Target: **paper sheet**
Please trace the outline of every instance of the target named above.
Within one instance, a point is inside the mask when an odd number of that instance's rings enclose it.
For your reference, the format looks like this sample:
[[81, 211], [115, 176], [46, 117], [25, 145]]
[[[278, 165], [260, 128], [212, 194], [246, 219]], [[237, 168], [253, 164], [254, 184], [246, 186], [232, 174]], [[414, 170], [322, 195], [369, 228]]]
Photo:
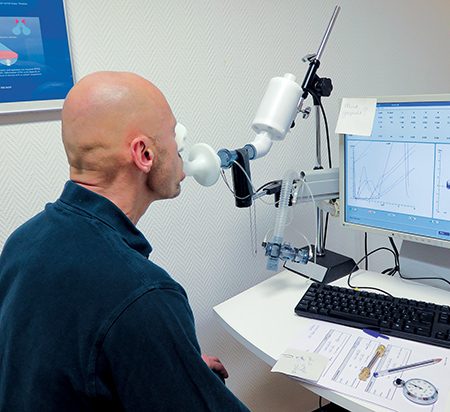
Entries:
[[338, 134], [350, 134], [362, 136], [371, 136], [374, 120], [377, 100], [374, 98], [343, 98], [335, 132]]
[[[377, 404], [396, 411], [448, 412], [450, 389], [450, 350], [391, 337], [387, 340], [369, 336], [361, 330], [325, 322], [310, 320], [308, 327], [301, 332], [296, 340], [290, 344], [290, 348], [302, 351], [311, 352], [326, 356], [328, 360], [327, 366], [315, 384]], [[428, 380], [436, 386], [439, 392], [439, 399], [433, 406], [419, 406], [406, 399], [403, 394], [403, 390], [394, 386], [393, 381], [397, 378], [405, 379], [416, 378], [422, 378]], [[368, 365], [380, 343], [386, 346], [386, 351], [383, 357], [374, 365], [372, 372], [388, 369], [432, 358], [443, 358], [440, 363], [378, 378], [371, 377], [366, 381], [359, 380], [358, 375], [362, 368]]]

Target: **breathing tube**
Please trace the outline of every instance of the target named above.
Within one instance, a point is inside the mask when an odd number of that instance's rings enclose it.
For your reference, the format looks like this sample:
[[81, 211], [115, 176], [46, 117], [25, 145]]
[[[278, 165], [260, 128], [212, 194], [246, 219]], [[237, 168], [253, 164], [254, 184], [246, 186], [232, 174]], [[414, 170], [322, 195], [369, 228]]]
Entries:
[[[288, 210], [289, 202], [292, 190], [293, 182], [297, 177], [297, 173], [292, 170], [288, 170], [283, 177], [280, 198], [278, 205], [278, 208], [275, 221], [275, 227], [271, 243], [280, 249], [283, 242], [284, 232], [288, 215]], [[268, 257], [266, 269], [274, 271], [278, 270], [279, 259], [278, 256], [279, 253], [275, 253]]]

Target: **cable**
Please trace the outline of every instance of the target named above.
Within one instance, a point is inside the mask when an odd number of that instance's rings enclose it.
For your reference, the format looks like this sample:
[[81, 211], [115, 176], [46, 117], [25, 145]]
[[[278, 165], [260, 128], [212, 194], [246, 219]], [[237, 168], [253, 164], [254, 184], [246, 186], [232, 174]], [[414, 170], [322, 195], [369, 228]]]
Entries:
[[400, 271], [398, 271], [400, 278], [407, 280], [439, 280], [448, 283], [450, 286], [450, 281], [444, 278], [440, 277], [407, 277], [403, 275], [402, 275]]
[[395, 252], [392, 250], [386, 247], [380, 247], [376, 249], [375, 249], [364, 256], [357, 262], [351, 270], [348, 276], [347, 281], [348, 286], [353, 289], [362, 289], [375, 290], [385, 294], [392, 297], [394, 296], [383, 290], [378, 288], [372, 287], [355, 286], [350, 283], [350, 280], [351, 276], [355, 269], [357, 269], [359, 264], [365, 259], [366, 259], [372, 254], [381, 250], [386, 250], [393, 254], [395, 260]]
[[394, 267], [385, 269], [380, 273], [390, 276], [394, 276], [400, 269], [399, 258], [399, 253], [394, 241], [392, 237], [388, 237], [389, 241], [390, 241], [395, 258], [395, 263]]
[[[378, 288], [372, 287], [359, 286], [355, 286], [350, 283], [350, 279], [353, 272], [357, 269], [359, 264], [365, 259], [372, 254], [381, 250], [386, 250], [394, 254], [394, 252], [390, 249], [385, 247], [381, 247], [372, 251], [360, 259], [351, 270], [348, 276], [347, 281], [348, 286], [353, 289], [360, 289], [375, 290], [385, 294], [389, 296], [394, 297], [390, 293]], [[283, 267], [284, 268], [294, 273], [303, 276], [305, 275], [293, 269], [286, 266], [286, 262], [284, 262]], [[308, 278], [310, 279], [314, 281], [314, 279]], [[322, 282], [317, 282], [320, 283]]]
[[[319, 102], [319, 104], [322, 114], [326, 132], [327, 151], [328, 159], [328, 164], [329, 168], [332, 168], [332, 163], [331, 150], [329, 130], [327, 118], [325, 111], [320, 98], [315, 93], [310, 91], [311, 95]], [[325, 250], [326, 244], [328, 227], [329, 213], [330, 212], [326, 212], [326, 218], [323, 236], [323, 247]], [[317, 241], [316, 244], [317, 246]]]
[[324, 250], [326, 247], [327, 233], [328, 229], [329, 213], [329, 212], [326, 213], [325, 222], [324, 230], [323, 245]]
[[[332, 161], [331, 154], [330, 139], [329, 132], [328, 123], [324, 108], [320, 99], [319, 102], [324, 121], [326, 131], [328, 162], [329, 168], [332, 168]], [[328, 227], [329, 213], [328, 211], [326, 214], [326, 220], [324, 229], [323, 246], [324, 250], [326, 247], [326, 243]]]
[[407, 277], [401, 274], [400, 267], [399, 252], [392, 237], [389, 237], [390, 242], [394, 250], [394, 252], [396, 256], [396, 265], [394, 272], [392, 273], [392, 277], [397, 271], [400, 277], [401, 278], [407, 280], [439, 280], [448, 283], [450, 286], [450, 281], [444, 278], [440, 277]]
[[225, 173], [222, 168], [222, 170], [220, 172], [223, 180], [226, 185], [235, 198], [240, 200], [244, 200], [251, 196], [253, 195], [251, 194], [250, 194], [246, 196], [242, 197], [236, 196], [235, 192], [233, 190], [230, 186], [227, 180]]
[[396, 266], [394, 269], [393, 267], [392, 274], [390, 275], [394, 276], [397, 271], [400, 275], [400, 257], [399, 252], [397, 248], [393, 238], [389, 236], [389, 240], [396, 255]]
[[[253, 192], [243, 197], [236, 196], [236, 194], [233, 190], [228, 182], [227, 178], [223, 169], [220, 170], [221, 175], [224, 182], [230, 191], [236, 199], [240, 200], [244, 200], [248, 198], [253, 196], [258, 193], [265, 187], [270, 184], [276, 182], [274, 181], [268, 182], [266, 183], [257, 190], [254, 188], [252, 180], [250, 178], [243, 167], [237, 162], [233, 161], [242, 171], [246, 177], [251, 186]], [[276, 204], [277, 202], [273, 203]]]
[[[241, 197], [237, 196], [233, 190], [230, 186], [227, 180], [223, 169], [221, 170], [221, 174], [224, 181], [226, 185], [235, 198], [239, 200], [244, 200], [250, 197], [255, 197], [255, 195], [261, 192], [264, 188], [270, 184], [277, 182], [278, 181], [271, 181], [264, 184], [256, 190], [251, 179], [248, 175], [244, 168], [237, 162], [233, 160], [233, 163], [237, 165], [242, 171], [250, 184], [252, 189], [252, 193], [248, 194], [247, 196]], [[276, 206], [280, 201], [270, 202], [264, 201], [261, 197], [257, 197], [253, 200], [259, 200], [263, 203], [271, 206], [275, 205]]]
[[257, 256], [257, 231], [256, 227], [257, 223], [256, 216], [256, 205], [254, 201], [250, 207], [249, 206], [250, 227], [250, 232], [252, 251], [253, 256]]
[[[300, 177], [299, 179], [302, 183], [302, 198], [303, 196], [303, 187], [304, 189], [305, 185], [309, 192], [311, 200], [315, 209], [317, 209], [317, 205], [310, 187], [308, 183], [304, 179]], [[318, 262], [317, 261], [317, 255], [318, 254], [314, 253], [314, 263]], [[316, 230], [315, 245], [317, 245], [318, 239], [317, 232]]]
[[312, 96], [318, 101], [319, 101], [319, 106], [321, 110], [325, 126], [326, 134], [327, 150], [328, 160], [328, 164], [329, 168], [332, 168], [332, 161], [331, 154], [330, 139], [329, 132], [328, 123], [325, 111], [320, 98], [314, 92], [310, 91], [309, 91]]
[[322, 113], [326, 130], [327, 147], [327, 151], [328, 157], [329, 168], [332, 168], [332, 161], [331, 154], [330, 139], [328, 125], [327, 119], [324, 108], [320, 100], [320, 106]]
[[401, 278], [407, 280], [439, 280], [448, 283], [450, 286], [450, 281], [444, 278], [440, 277], [407, 277], [403, 275], [402, 274], [400, 270], [399, 252], [392, 237], [389, 237], [389, 240], [394, 250], [394, 254], [396, 255], [396, 266], [390, 270], [393, 271], [392, 276], [393, 276], [397, 271], [400, 277]]
[[396, 246], [393, 238], [391, 237], [389, 237], [389, 240], [397, 257], [397, 262], [399, 257], [399, 252]]
[[[369, 255], [368, 254], [368, 234], [366, 231], [364, 234], [364, 246], [365, 256]], [[365, 270], [368, 270], [369, 262], [368, 258], [366, 258], [365, 261]]]
[[233, 163], [239, 167], [246, 177], [253, 191], [254, 192], [250, 194], [245, 197], [246, 198], [254, 195], [255, 193], [255, 189], [253, 185], [253, 183], [251, 179], [242, 165], [240, 164], [235, 160], [233, 160]]
[[[395, 251], [392, 250], [386, 247], [380, 247], [370, 252], [358, 261], [355, 265], [351, 270], [348, 276], [347, 283], [350, 288], [357, 289], [365, 289], [376, 290], [388, 295], [389, 296], [394, 297], [391, 294], [381, 289], [373, 287], [357, 286], [352, 285], [350, 282], [351, 275], [362, 261], [372, 254], [381, 250], [385, 250], [391, 252], [394, 256], [395, 260]], [[450, 286], [450, 281], [444, 278], [440, 277], [408, 277], [403, 275], [400, 270], [397, 270], [401, 279], [408, 280], [439, 280], [448, 283]], [[285, 262], [282, 267], [294, 273], [299, 275], [304, 276], [303, 274], [291, 268], [287, 267], [286, 262]]]

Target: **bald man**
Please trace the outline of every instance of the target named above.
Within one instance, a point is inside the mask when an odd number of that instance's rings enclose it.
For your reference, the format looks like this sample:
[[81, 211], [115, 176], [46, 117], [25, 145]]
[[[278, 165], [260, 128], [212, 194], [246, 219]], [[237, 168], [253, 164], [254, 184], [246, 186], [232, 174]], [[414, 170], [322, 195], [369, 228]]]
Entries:
[[70, 177], [59, 199], [15, 231], [7, 241], [0, 257], [0, 412], [145, 411], [244, 411], [248, 410], [223, 384], [220, 378], [227, 378], [227, 372], [218, 359], [201, 354], [194, 327], [194, 320], [184, 289], [161, 268], [148, 259], [152, 247], [135, 225], [153, 201], [177, 197], [184, 176], [175, 138], [176, 120], [164, 96], [152, 83], [132, 73], [100, 72], [88, 76], [77, 83], [67, 96], [62, 113], [62, 136], [70, 168]]

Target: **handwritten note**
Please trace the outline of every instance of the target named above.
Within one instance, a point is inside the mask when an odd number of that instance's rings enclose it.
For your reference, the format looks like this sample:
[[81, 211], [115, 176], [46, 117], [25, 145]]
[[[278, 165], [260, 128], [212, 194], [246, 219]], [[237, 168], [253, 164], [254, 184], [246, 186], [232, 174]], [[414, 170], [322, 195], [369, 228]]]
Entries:
[[371, 136], [376, 108], [376, 104], [377, 102], [375, 98], [343, 98], [342, 101], [340, 112], [335, 131], [338, 134], [350, 134], [364, 136]]
[[322, 373], [326, 367], [328, 362], [328, 358], [322, 355], [316, 353], [296, 350], [297, 349], [288, 348], [280, 357], [279, 359], [272, 369], [271, 372], [278, 372], [299, 378], [306, 381], [315, 382], [319, 379]]

